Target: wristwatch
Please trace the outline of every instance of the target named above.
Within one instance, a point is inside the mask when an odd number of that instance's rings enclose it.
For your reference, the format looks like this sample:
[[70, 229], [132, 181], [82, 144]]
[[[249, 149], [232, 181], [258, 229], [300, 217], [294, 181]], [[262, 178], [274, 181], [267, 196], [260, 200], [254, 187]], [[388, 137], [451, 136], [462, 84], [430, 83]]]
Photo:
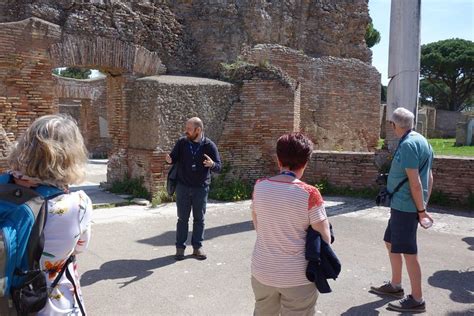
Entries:
[[426, 211], [426, 209], [421, 209], [423, 210], [417, 210], [417, 213], [422, 213]]

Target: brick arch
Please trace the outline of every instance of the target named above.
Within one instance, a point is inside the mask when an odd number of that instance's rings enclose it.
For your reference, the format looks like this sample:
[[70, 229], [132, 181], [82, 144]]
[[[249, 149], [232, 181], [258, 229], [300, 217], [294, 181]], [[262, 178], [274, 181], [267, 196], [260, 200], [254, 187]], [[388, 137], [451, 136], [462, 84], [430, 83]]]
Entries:
[[51, 45], [50, 52], [51, 61], [54, 67], [75, 66], [90, 68], [96, 68], [105, 70], [113, 75], [117, 75], [127, 73], [139, 76], [144, 76], [162, 74], [166, 72], [166, 68], [162, 63], [157, 53], [151, 52], [140, 46], [121, 41], [117, 39], [113, 39], [101, 37], [82, 37], [71, 35], [65, 35], [60, 42]]

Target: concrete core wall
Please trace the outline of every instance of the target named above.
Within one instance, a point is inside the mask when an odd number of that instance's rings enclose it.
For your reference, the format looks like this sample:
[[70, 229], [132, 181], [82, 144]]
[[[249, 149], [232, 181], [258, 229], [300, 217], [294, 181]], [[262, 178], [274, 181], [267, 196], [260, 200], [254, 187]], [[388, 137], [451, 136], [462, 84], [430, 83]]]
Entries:
[[165, 154], [171, 151], [179, 137], [183, 135], [185, 121], [194, 116], [200, 117], [204, 124], [204, 133], [217, 144], [222, 137], [224, 122], [233, 104], [238, 96], [236, 88], [232, 84], [210, 79], [190, 77], [168, 76], [153, 76], [139, 79], [135, 82], [133, 96], [134, 102], [130, 110], [129, 162], [128, 167], [130, 176], [143, 178], [147, 187], [152, 188], [153, 193], [165, 181], [167, 168], [164, 159]]

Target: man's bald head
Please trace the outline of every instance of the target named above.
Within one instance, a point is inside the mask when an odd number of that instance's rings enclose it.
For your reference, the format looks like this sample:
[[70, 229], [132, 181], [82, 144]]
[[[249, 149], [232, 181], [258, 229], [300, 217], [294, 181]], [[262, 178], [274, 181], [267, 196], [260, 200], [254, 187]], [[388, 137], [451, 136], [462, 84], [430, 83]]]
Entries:
[[200, 128], [202, 131], [204, 127], [202, 120], [198, 117], [193, 117], [189, 119], [188, 119], [187, 123], [193, 124], [192, 125], [196, 128]]
[[192, 141], [198, 141], [201, 139], [203, 131], [203, 123], [201, 119], [197, 117], [193, 117], [189, 119], [188, 119], [185, 125], [185, 133], [188, 139]]

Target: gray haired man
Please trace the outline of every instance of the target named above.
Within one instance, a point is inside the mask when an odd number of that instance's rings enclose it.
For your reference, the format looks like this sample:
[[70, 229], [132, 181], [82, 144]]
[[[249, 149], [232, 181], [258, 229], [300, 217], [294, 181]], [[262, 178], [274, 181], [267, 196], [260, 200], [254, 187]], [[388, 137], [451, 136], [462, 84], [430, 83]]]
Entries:
[[[392, 161], [387, 183], [387, 188], [391, 193], [404, 179], [409, 178], [393, 196], [391, 202], [391, 215], [385, 232], [384, 239], [391, 264], [392, 280], [378, 287], [371, 287], [371, 291], [378, 294], [401, 298], [398, 302], [388, 304], [388, 309], [401, 312], [423, 312], [427, 309], [422, 295], [421, 278], [421, 268], [418, 260], [416, 235], [418, 224], [425, 228], [430, 227], [433, 221], [426, 209], [433, 183], [432, 169], [433, 155], [432, 149], [427, 140], [420, 134], [413, 131], [414, 117], [413, 113], [400, 107], [393, 112], [390, 123], [396, 135], [400, 140]], [[411, 285], [411, 294], [404, 297], [404, 291], [401, 285], [403, 260], [402, 254], [405, 262]]]

